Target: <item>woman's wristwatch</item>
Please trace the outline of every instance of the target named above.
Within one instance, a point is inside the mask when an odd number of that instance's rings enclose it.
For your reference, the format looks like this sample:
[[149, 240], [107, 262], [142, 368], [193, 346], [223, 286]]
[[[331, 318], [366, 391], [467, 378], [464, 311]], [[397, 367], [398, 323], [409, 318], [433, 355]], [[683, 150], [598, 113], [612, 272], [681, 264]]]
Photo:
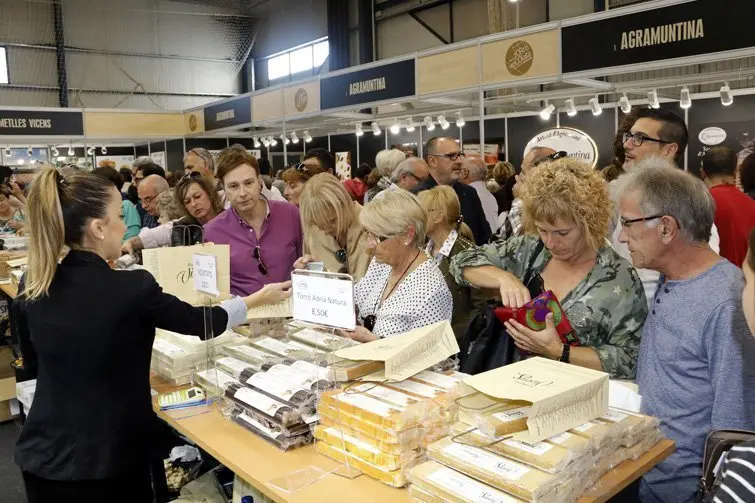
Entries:
[[563, 344], [563, 347], [562, 354], [559, 360], [560, 362], [569, 363], [570, 357], [570, 350], [571, 346], [568, 344]]

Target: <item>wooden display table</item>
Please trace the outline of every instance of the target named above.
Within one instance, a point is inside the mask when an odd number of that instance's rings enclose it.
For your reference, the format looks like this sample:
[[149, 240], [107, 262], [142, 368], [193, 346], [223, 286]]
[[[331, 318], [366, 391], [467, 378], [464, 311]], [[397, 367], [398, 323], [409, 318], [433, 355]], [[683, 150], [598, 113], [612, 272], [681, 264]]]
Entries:
[[[291, 474], [312, 465], [330, 472], [336, 464], [324, 456], [315, 452], [312, 445], [285, 452], [280, 450], [256, 435], [222, 416], [219, 405], [199, 408], [168, 411], [162, 411], [155, 405], [158, 417], [195, 443], [244, 480], [275, 501], [285, 503], [328, 503], [346, 499], [350, 496], [361, 503], [401, 503], [410, 501], [407, 490], [389, 488], [365, 475], [349, 480], [333, 473], [297, 492], [288, 494], [268, 486], [270, 480]], [[611, 498], [669, 456], [676, 449], [672, 440], [662, 440], [637, 461], [627, 461], [602, 477], [589, 492], [590, 496], [581, 497], [577, 503], [602, 503]], [[153, 376], [152, 386], [159, 394], [176, 388]]]

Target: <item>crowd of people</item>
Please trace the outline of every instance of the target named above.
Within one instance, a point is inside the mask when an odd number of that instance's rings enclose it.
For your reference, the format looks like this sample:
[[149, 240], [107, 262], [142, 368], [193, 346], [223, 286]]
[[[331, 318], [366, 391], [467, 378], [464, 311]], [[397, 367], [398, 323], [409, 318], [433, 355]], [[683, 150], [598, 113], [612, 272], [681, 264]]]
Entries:
[[[755, 385], [755, 255], [754, 153], [742, 161], [727, 147], [709, 148], [691, 174], [679, 168], [689, 137], [684, 121], [671, 112], [643, 107], [625, 116], [614, 143], [616, 158], [610, 168], [599, 170], [541, 144], [527, 151], [519, 169], [504, 161], [488, 167], [481, 158], [465, 156], [457, 139], [439, 136], [426, 141], [423, 159], [396, 149], [380, 151], [373, 166], [361, 164], [347, 181], [338, 180], [331, 152], [314, 148], [272, 180], [268, 161], [255, 159], [242, 145], [229, 146], [216, 157], [200, 147], [185, 153], [183, 174], [169, 181], [164, 170], [148, 158], [138, 158], [131, 171], [117, 172], [112, 165], [95, 168], [94, 176], [44, 171], [32, 186], [29, 205], [31, 231], [46, 235], [53, 209], [42, 191], [55, 192], [63, 217], [55, 250], [65, 242], [74, 250], [97, 248], [98, 231], [92, 220], [117, 235], [119, 252], [134, 254], [140, 249], [211, 242], [230, 245], [231, 293], [252, 303], [282, 298], [292, 271], [320, 261], [328, 271], [350, 274], [354, 279], [357, 328], [341, 334], [364, 343], [448, 319], [460, 343], [464, 342], [470, 318], [493, 296], [506, 306], [518, 308], [548, 290], [559, 300], [580, 344], [563, 344], [550, 315], [541, 332], [511, 320], [504, 326], [519, 350], [515, 359], [536, 355], [609, 373], [612, 378], [638, 381], [643, 411], [660, 418], [665, 433], [677, 443], [676, 452], [644, 476], [639, 490], [642, 502], [693, 501], [700, 476], [705, 438], [712, 429], [755, 429], [755, 397], [746, 391]], [[25, 197], [17, 187], [0, 188], [0, 224], [23, 233]], [[60, 286], [30, 252], [30, 270], [44, 270], [26, 282], [30, 300]], [[727, 491], [755, 495], [755, 468], [728, 478]], [[169, 329], [187, 330], [183, 323], [155, 314], [154, 322]], [[98, 190], [114, 201], [112, 209], [85, 199]], [[91, 260], [77, 251], [62, 264], [71, 269]], [[235, 305], [226, 308], [216, 326], [232, 325]], [[42, 478], [47, 472], [30, 460], [21, 465]], [[29, 313], [46, 313], [42, 307], [29, 308]], [[107, 222], [106, 213], [121, 222]], [[119, 254], [108, 248], [106, 257]]]

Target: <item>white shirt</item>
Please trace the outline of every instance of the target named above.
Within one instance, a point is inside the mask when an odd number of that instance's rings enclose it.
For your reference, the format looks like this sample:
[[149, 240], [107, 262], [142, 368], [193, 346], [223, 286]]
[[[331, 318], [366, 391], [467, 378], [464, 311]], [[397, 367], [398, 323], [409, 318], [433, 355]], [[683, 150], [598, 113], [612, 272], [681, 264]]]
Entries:
[[492, 233], [498, 228], [498, 204], [494, 196], [490, 192], [483, 181], [477, 181], [469, 184], [469, 186], [473, 187], [477, 192], [482, 205], [486, 220], [487, 220]]
[[170, 246], [171, 242], [171, 237], [173, 225], [173, 221], [152, 228], [142, 228], [138, 236], [142, 242], [144, 249], [152, 249], [154, 248]]
[[381, 337], [401, 334], [413, 329], [429, 325], [444, 320], [451, 320], [453, 303], [451, 294], [442, 274], [433, 260], [426, 260], [404, 278], [386, 300], [380, 306], [380, 300], [392, 269], [389, 265], [380, 263], [373, 259], [365, 275], [355, 286], [355, 301], [362, 319], [374, 313], [378, 318], [372, 333]]

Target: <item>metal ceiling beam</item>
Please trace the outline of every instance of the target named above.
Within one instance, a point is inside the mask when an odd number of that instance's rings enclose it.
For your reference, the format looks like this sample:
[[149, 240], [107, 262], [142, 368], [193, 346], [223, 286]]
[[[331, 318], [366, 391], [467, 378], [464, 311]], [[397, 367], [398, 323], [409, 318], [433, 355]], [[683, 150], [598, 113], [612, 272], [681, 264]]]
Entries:
[[447, 4], [450, 0], [386, 0], [385, 2], [375, 2], [375, 22], [384, 21], [388, 19], [412, 12], [417, 13], [441, 5]]

